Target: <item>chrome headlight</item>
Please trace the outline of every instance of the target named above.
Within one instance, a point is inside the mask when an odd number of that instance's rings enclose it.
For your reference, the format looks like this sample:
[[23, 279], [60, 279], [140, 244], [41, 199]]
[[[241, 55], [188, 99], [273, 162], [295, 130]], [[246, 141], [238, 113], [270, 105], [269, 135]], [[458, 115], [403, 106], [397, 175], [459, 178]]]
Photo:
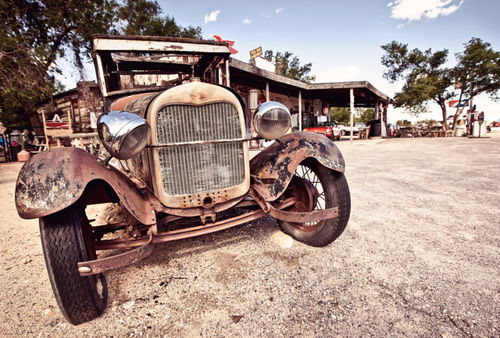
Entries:
[[105, 148], [112, 156], [122, 160], [128, 159], [136, 155], [145, 148], [150, 137], [151, 131], [150, 127], [146, 120], [139, 116], [130, 112], [116, 111], [112, 111], [99, 116], [97, 123], [98, 134]]
[[279, 102], [270, 101], [261, 104], [257, 109], [254, 116], [254, 126], [257, 133], [265, 139], [270, 140], [279, 138], [287, 132], [291, 125], [291, 116], [288, 108]]

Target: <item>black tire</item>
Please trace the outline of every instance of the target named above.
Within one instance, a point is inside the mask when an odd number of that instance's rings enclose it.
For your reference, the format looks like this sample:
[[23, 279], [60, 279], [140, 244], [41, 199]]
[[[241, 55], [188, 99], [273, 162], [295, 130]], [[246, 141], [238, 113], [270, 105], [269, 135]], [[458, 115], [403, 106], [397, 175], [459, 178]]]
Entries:
[[[319, 196], [312, 204], [314, 204], [313, 210], [338, 207], [339, 209], [339, 217], [328, 219], [314, 223], [291, 223], [282, 221], [278, 221], [282, 231], [297, 240], [308, 245], [319, 247], [328, 245], [340, 236], [344, 230], [349, 220], [351, 204], [350, 195], [348, 184], [344, 174], [327, 168], [318, 163], [316, 160], [308, 159], [299, 166], [296, 171], [295, 176], [299, 177], [311, 184], [317, 189]], [[298, 187], [290, 186], [289, 193], [296, 194], [293, 190]], [[295, 210], [298, 211], [307, 211], [305, 210]]]
[[90, 225], [87, 220], [83, 209], [76, 204], [56, 213], [40, 219], [40, 228], [41, 240], [47, 269], [53, 292], [59, 307], [64, 316], [70, 323], [77, 325], [91, 320], [99, 316], [107, 306], [107, 287], [104, 275], [97, 275], [82, 277], [78, 273], [77, 262], [95, 259], [95, 251], [92, 247], [90, 236]]

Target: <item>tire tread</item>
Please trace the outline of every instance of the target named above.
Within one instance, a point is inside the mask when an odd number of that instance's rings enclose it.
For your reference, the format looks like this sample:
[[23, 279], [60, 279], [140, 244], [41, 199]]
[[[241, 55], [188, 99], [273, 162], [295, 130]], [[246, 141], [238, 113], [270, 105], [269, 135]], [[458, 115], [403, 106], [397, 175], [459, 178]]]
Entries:
[[63, 314], [68, 321], [76, 325], [93, 319], [100, 315], [104, 308], [95, 300], [92, 284], [93, 277], [80, 277], [77, 267], [77, 262], [89, 259], [85, 251], [83, 236], [80, 221], [79, 208], [74, 206], [40, 220], [40, 229], [46, 264], [53, 291], [57, 302]]
[[317, 166], [317, 175], [322, 175], [329, 185], [328, 188], [332, 190], [333, 207], [339, 207], [339, 214], [338, 218], [330, 219], [326, 220], [322, 226], [314, 231], [310, 232], [305, 232], [301, 231], [289, 223], [280, 221], [278, 222], [283, 232], [289, 235], [298, 241], [311, 246], [318, 247], [322, 247], [331, 243], [339, 237], [346, 228], [350, 215], [351, 204], [349, 187], [344, 174], [327, 168], [317, 162], [309, 163]]

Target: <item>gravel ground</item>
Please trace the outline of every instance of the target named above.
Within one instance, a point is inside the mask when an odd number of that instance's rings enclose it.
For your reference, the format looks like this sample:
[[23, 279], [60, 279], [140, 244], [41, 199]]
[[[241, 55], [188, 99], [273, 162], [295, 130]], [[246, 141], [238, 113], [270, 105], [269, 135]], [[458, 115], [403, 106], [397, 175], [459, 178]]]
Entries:
[[346, 158], [348, 179], [352, 196], [352, 214], [347, 229], [337, 241], [325, 248], [314, 248], [295, 242], [292, 247], [283, 249], [270, 239], [279, 230], [273, 219], [264, 219], [242, 226], [202, 237], [157, 245], [152, 256], [138, 264], [106, 274], [110, 291], [108, 308], [102, 316], [89, 323], [74, 327], [64, 320], [53, 297], [44, 265], [36, 220], [23, 220], [18, 217], [13, 201], [15, 180], [21, 164], [0, 164], [0, 225], [3, 236], [0, 251], [0, 336], [157, 336], [412, 336], [441, 337], [500, 336], [499, 276], [500, 134], [490, 134], [491, 138], [416, 139], [373, 140], [337, 143]]

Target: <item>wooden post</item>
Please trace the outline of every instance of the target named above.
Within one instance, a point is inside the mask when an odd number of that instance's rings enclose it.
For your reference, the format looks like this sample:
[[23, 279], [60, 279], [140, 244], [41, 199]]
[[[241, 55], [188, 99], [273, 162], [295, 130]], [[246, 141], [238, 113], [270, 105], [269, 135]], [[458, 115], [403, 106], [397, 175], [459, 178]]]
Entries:
[[381, 115], [381, 137], [386, 138], [388, 137], [387, 128], [387, 106], [385, 103]]
[[350, 90], [350, 142], [354, 141], [353, 140], [353, 127], [354, 121], [354, 92], [352, 88]]
[[71, 133], [73, 133], [73, 124], [74, 112], [73, 103], [71, 97], [70, 98], [70, 110], [68, 112], [68, 124], [70, 132]]
[[269, 98], [269, 83], [270, 82], [266, 81], [265, 92], [266, 97], [266, 101], [267, 103], [270, 99]]
[[230, 77], [229, 64], [229, 60], [227, 59], [225, 63], [226, 77], [226, 83], [227, 87], [230, 87]]
[[301, 90], [299, 90], [298, 101], [299, 101], [298, 104], [299, 113], [298, 118], [299, 131], [302, 131], [302, 97]]
[[222, 69], [220, 65], [217, 68], [218, 84], [221, 85], [223, 85], [223, 78]]
[[45, 110], [42, 110], [42, 119], [43, 129], [45, 141], [46, 148], [47, 150], [50, 149], [49, 144], [49, 140], [47, 135], [46, 122]]

